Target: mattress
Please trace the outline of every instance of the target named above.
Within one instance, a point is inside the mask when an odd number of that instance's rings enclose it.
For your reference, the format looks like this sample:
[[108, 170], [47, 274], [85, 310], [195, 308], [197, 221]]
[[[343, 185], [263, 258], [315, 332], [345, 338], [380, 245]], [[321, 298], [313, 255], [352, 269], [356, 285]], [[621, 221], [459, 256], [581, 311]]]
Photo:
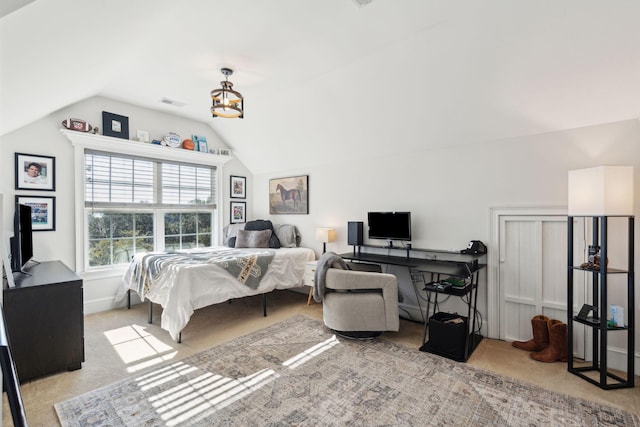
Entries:
[[[180, 251], [174, 252], [175, 256], [184, 259], [194, 254], [203, 259], [198, 262], [191, 257], [189, 262], [172, 262], [168, 253], [154, 253], [168, 259], [155, 274], [150, 274], [150, 265], [144, 260], [155, 254], [143, 253], [137, 254], [133, 259], [123, 277], [116, 299], [122, 299], [130, 289], [136, 292], [143, 301], [147, 299], [162, 306], [161, 327], [169, 332], [173, 339], [178, 339], [181, 330], [185, 327], [194, 311], [201, 308], [236, 298], [266, 293], [276, 289], [284, 289], [302, 286], [305, 263], [315, 260], [315, 252], [310, 248], [248, 249], [232, 249], [223, 246], [201, 249]], [[226, 256], [235, 250], [239, 256], [245, 256], [248, 251], [263, 255], [267, 252], [274, 254], [267, 267], [260, 276], [259, 281], [251, 286], [238, 279], [237, 275], [232, 274], [219, 263], [208, 261], [207, 252], [214, 256], [223, 252]]]

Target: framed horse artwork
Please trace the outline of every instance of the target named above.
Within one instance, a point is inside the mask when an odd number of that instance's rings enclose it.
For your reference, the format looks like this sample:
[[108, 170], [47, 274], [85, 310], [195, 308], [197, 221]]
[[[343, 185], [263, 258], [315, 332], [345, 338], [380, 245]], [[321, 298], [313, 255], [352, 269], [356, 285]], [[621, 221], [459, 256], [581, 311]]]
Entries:
[[269, 179], [269, 202], [270, 214], [309, 214], [308, 183], [309, 179], [308, 175]]

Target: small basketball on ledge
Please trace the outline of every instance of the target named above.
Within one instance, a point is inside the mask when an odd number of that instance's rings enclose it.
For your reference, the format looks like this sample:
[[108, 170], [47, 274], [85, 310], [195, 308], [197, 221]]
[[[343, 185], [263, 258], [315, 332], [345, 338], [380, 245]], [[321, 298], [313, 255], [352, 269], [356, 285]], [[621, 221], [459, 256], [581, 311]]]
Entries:
[[184, 141], [183, 139], [182, 145], [184, 149], [193, 150], [194, 150], [195, 145], [194, 142], [190, 139], [185, 139]]

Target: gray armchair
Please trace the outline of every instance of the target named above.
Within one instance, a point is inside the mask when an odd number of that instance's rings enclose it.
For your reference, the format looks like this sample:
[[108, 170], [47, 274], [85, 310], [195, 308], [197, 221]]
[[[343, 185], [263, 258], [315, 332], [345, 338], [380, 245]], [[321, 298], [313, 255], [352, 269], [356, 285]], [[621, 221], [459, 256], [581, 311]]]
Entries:
[[398, 294], [397, 280], [394, 275], [367, 271], [359, 271], [331, 268], [326, 271], [325, 282], [326, 288], [323, 297], [323, 316], [325, 325], [339, 334], [352, 338], [367, 338], [379, 335], [384, 331], [399, 331]]

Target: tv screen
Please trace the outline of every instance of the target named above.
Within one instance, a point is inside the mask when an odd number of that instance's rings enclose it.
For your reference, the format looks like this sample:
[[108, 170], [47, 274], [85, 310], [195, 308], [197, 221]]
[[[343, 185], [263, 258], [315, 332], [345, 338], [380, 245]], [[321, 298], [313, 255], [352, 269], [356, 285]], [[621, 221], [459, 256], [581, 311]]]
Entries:
[[407, 241], [411, 240], [411, 212], [368, 212], [368, 235], [370, 239], [400, 240]]
[[20, 272], [26, 263], [30, 261], [33, 256], [32, 223], [31, 210], [29, 205], [17, 204], [14, 219], [14, 236], [12, 239], [12, 269]]

